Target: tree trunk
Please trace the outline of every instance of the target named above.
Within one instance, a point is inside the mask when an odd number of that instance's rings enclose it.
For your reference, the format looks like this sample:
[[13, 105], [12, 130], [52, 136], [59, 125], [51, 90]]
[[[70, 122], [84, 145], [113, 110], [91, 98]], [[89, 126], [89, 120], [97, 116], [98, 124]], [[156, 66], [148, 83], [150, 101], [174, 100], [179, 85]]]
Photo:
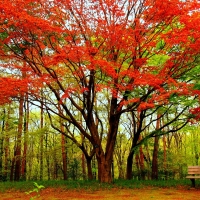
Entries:
[[132, 169], [133, 166], [133, 162], [134, 152], [135, 154], [134, 150], [133, 150], [137, 143], [139, 139], [140, 133], [141, 132], [137, 132], [134, 136], [132, 143], [131, 149], [128, 156], [127, 160], [126, 177], [127, 180], [131, 180], [133, 178]]
[[[152, 178], [153, 180], [157, 180], [158, 178], [158, 158], [159, 142], [159, 136], [155, 136], [154, 143], [153, 157], [152, 162]], [[160, 123], [159, 114], [157, 114], [156, 129], [158, 130], [160, 127]]]
[[167, 136], [163, 135], [163, 166], [165, 178], [166, 181], [168, 179], [167, 172], [167, 157], [166, 142], [166, 137]]
[[[83, 180], [87, 179], [86, 178], [86, 171], [85, 160], [85, 156], [83, 152], [82, 153], [81, 160], [82, 172]], [[89, 174], [89, 169], [88, 172], [88, 179], [90, 179]], [[87, 167], [88, 169], [88, 164]]]
[[12, 159], [10, 171], [10, 181], [13, 181], [14, 179], [14, 174], [15, 160], [15, 153], [14, 156]]
[[[142, 146], [140, 146], [139, 153], [139, 163], [140, 167], [141, 179], [144, 180], [145, 180], [144, 164], [144, 155]], [[143, 139], [142, 138], [140, 134], [139, 140]]]
[[[43, 97], [42, 98], [41, 103], [40, 118], [40, 127], [42, 131], [40, 135], [40, 154], [39, 152], [40, 156], [39, 155], [40, 163], [40, 170], [39, 172], [40, 180], [43, 180], [43, 152], [44, 148], [43, 147], [44, 135], [43, 131], [44, 121], [44, 108], [43, 101]], [[42, 91], [41, 93], [42, 97], [43, 95]]]
[[88, 179], [88, 180], [92, 180], [93, 179], [92, 168], [92, 157], [87, 157], [86, 155], [85, 159], [86, 158], [87, 167]]
[[7, 115], [5, 125], [5, 135], [4, 150], [5, 154], [4, 167], [4, 175], [7, 179], [8, 173], [8, 169], [9, 153], [9, 137], [8, 133], [9, 129], [9, 125], [10, 111], [10, 104], [8, 108]]
[[127, 161], [126, 177], [127, 180], [131, 180], [133, 177], [132, 171], [133, 161], [134, 151], [131, 151], [128, 156]]
[[154, 142], [153, 158], [152, 161], [152, 178], [153, 180], [157, 180], [158, 178], [158, 157], [159, 141], [159, 136], [156, 136]]
[[145, 114], [144, 116], [143, 112], [137, 112], [137, 118], [134, 113], [135, 112], [130, 113], [132, 114], [133, 126], [133, 130], [134, 136], [132, 140], [132, 144], [131, 147], [127, 160], [127, 169], [126, 174], [127, 172], [126, 177], [129, 181], [130, 180], [133, 178], [132, 171], [133, 161], [134, 153], [135, 153], [133, 149], [135, 148], [137, 144], [139, 139], [140, 139], [141, 129], [142, 131], [142, 125], [144, 118]]
[[[108, 131], [106, 147], [105, 154], [101, 145], [96, 148], [96, 155], [98, 166], [98, 177], [100, 182], [111, 183], [113, 182], [112, 171], [112, 166], [114, 150], [116, 139], [118, 131], [119, 122], [120, 118], [120, 115], [111, 115], [109, 121], [109, 131]], [[115, 102], [117, 100], [115, 99], [111, 100]], [[111, 110], [113, 109], [112, 106], [112, 102], [111, 105]], [[112, 111], [111, 112], [112, 114]]]
[[15, 181], [19, 181], [20, 180], [21, 170], [21, 140], [23, 128], [23, 109], [24, 99], [24, 95], [22, 95], [20, 96], [19, 107], [19, 112], [18, 129], [17, 140], [15, 154], [15, 166], [14, 179]]
[[122, 165], [124, 164], [121, 162], [119, 162], [118, 164], [117, 162], [119, 174], [118, 179], [124, 179], [124, 170]]
[[[98, 169], [100, 169], [100, 174], [99, 179], [100, 177], [99, 181], [102, 183], [111, 183], [113, 182], [112, 177], [112, 170], [111, 172], [112, 164], [112, 159], [106, 160], [104, 155], [100, 156], [98, 159], [97, 157], [98, 163], [97, 161], [98, 165]], [[99, 171], [98, 172], [99, 174]]]
[[0, 181], [3, 180], [3, 148], [4, 138], [5, 124], [5, 118], [6, 112], [4, 107], [3, 112], [3, 120], [1, 129], [0, 142]]
[[[67, 159], [66, 144], [66, 140], [64, 135], [62, 133], [61, 136], [61, 140], [62, 152], [62, 156], [63, 170], [63, 179], [66, 180], [67, 180], [68, 176], [67, 178]], [[61, 126], [62, 129], [64, 129], [64, 128], [65, 127]], [[63, 131], [65, 130], [61, 130]]]
[[26, 180], [26, 164], [27, 150], [28, 146], [27, 142], [28, 138], [27, 133], [28, 133], [29, 117], [29, 110], [28, 95], [26, 95], [26, 105], [25, 109], [24, 124], [24, 148], [22, 160], [22, 166], [21, 171], [22, 179], [25, 180]]
[[47, 152], [46, 156], [47, 170], [47, 175], [49, 181], [50, 179], [50, 160], [48, 150], [49, 150], [48, 147], [48, 133], [46, 133], [45, 138], [45, 151]]

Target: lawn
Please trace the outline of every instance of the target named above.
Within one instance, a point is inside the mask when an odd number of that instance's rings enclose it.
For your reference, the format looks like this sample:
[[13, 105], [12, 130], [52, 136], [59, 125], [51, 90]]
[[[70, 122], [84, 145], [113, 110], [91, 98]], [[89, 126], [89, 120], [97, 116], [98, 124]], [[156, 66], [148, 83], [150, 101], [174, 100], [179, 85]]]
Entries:
[[[118, 181], [111, 185], [103, 184], [103, 185], [96, 182], [92, 182], [82, 181], [74, 182], [66, 181], [68, 182], [58, 181], [43, 182], [45, 188], [38, 192], [33, 192], [29, 194], [24, 193], [34, 189], [30, 182], [8, 183], [9, 182], [0, 183], [1, 192], [0, 193], [0, 200], [28, 200], [32, 197], [36, 197], [38, 194], [41, 195], [34, 199], [43, 200], [61, 200], [68, 199], [72, 200], [81, 199], [95, 199], [118, 200], [149, 200], [153, 199], [158, 200], [195, 200], [200, 199], [200, 186], [197, 181], [197, 187], [194, 189], [190, 187], [190, 182], [184, 181], [180, 182], [174, 181], [137, 181]], [[26, 187], [22, 188], [22, 185], [26, 183]], [[31, 185], [32, 189], [28, 189]], [[10, 187], [7, 186], [10, 185]], [[4, 190], [1, 189], [4, 188]]]

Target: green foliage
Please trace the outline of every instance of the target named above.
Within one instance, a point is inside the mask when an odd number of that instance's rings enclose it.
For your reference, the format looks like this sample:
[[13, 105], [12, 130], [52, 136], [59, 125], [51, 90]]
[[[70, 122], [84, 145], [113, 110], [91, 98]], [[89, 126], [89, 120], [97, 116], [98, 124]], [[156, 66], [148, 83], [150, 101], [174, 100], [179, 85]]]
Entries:
[[[103, 189], [120, 188], [118, 189], [127, 188], [137, 188], [141, 189], [149, 186], [152, 187], [168, 188], [172, 187], [177, 188], [181, 186], [183, 186], [190, 187], [191, 183], [190, 184], [190, 180], [186, 179], [180, 180], [125, 180], [119, 179], [121, 180], [115, 180], [113, 184], [100, 183], [97, 181], [82, 181], [84, 180], [75, 181], [69, 180], [71, 181], [62, 181], [64, 180], [56, 181], [38, 181], [36, 185], [34, 184], [35, 188], [32, 190], [30, 189], [32, 186], [32, 182], [27, 181], [21, 182], [10, 182], [0, 183], [0, 192], [5, 192], [8, 190], [17, 190], [24, 191], [28, 188], [32, 191], [36, 188], [39, 192], [45, 187], [46, 189], [47, 187], [54, 188], [61, 188], [65, 190], [75, 190], [73, 189], [79, 190], [83, 190], [94, 191]], [[200, 180], [196, 180], [196, 186], [200, 185]]]
[[8, 37], [8, 33], [6, 32], [1, 32], [0, 35], [0, 39], [6, 39]]
[[34, 182], [34, 186], [33, 190], [31, 190], [27, 192], [24, 193], [28, 194], [37, 193], [32, 197], [29, 199], [32, 200], [38, 198], [40, 195], [40, 191], [45, 188], [43, 185], [40, 185], [36, 182]]

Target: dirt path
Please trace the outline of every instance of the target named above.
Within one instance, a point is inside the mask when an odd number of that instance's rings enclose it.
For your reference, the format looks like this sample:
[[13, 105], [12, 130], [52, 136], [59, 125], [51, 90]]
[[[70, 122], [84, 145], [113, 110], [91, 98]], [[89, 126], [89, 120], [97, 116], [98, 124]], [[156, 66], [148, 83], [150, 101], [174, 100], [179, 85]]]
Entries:
[[[117, 189], [93, 191], [86, 191], [82, 190], [78, 191], [70, 190], [65, 190], [52, 188], [48, 188], [41, 191], [41, 196], [36, 200], [65, 200], [63, 199], [77, 200], [81, 199], [86, 200], [94, 199], [115, 200], [152, 200], [150, 199], [159, 200], [199, 200], [200, 198], [200, 189], [173, 189], [165, 188], [167, 189], [160, 188], [156, 188], [134, 189]], [[17, 192], [11, 191], [4, 193], [0, 193], [0, 199], [3, 200], [29, 200], [31, 196], [26, 194], [22, 192]]]

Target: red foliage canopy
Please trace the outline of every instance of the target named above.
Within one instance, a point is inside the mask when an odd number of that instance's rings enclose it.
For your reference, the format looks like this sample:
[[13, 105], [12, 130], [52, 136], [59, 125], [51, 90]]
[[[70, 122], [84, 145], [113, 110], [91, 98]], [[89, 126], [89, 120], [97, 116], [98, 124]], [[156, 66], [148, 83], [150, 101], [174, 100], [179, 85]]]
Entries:
[[[199, 33], [199, 2], [196, 0], [190, 0], [186, 2], [178, 0], [145, 0], [141, 1], [133, 0], [102, 0], [96, 1], [80, 0], [52, 0], [54, 1], [40, 0], [35, 1], [27, 0], [6, 0], [8, 1], [1, 0], [0, 9], [1, 15], [0, 22], [1, 26], [0, 35], [0, 57], [2, 61], [8, 63], [12, 61], [12, 69], [16, 67], [13, 63], [26, 62], [29, 67], [24, 69], [27, 73], [31, 73], [35, 79], [39, 79], [38, 83], [44, 82], [48, 85], [59, 87], [61, 91], [65, 93], [62, 97], [69, 97], [70, 93], [82, 93], [86, 90], [93, 91], [95, 95], [100, 91], [109, 89], [112, 97], [117, 99], [119, 111], [122, 105], [128, 105], [132, 108], [138, 107], [142, 109], [165, 103], [172, 93], [176, 93], [180, 95], [190, 95], [191, 85], [180, 80], [181, 76], [198, 65], [200, 40]], [[165, 57], [165, 61], [161, 62], [152, 62], [152, 60], [161, 59]], [[8, 97], [10, 93], [5, 94], [8, 90], [4, 89], [4, 95]], [[71, 83], [65, 83], [71, 79]], [[35, 80], [32, 77], [29, 81]], [[18, 83], [14, 79], [15, 85]], [[19, 85], [23, 84], [19, 80]]]

